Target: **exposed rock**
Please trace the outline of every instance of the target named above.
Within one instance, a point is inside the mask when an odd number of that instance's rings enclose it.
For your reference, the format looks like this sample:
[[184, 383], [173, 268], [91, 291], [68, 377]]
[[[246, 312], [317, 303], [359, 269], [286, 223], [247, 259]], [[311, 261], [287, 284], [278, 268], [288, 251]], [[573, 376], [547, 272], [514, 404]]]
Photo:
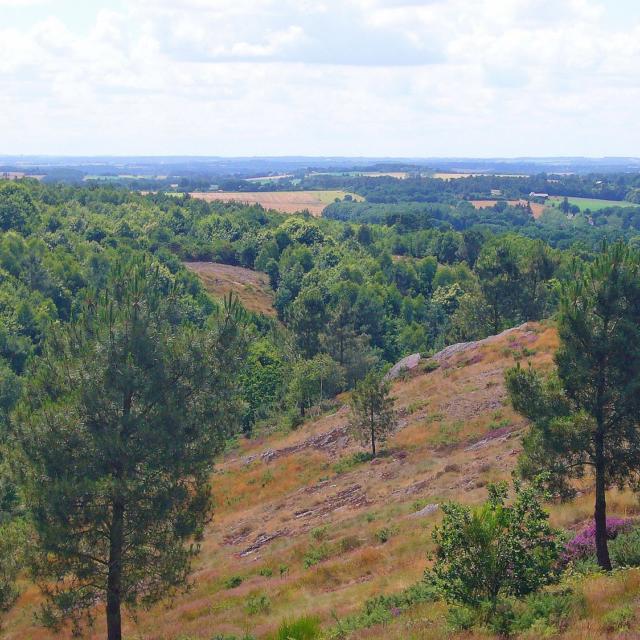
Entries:
[[312, 506], [300, 511], [294, 512], [294, 518], [298, 519], [305, 518], [323, 516], [340, 509], [347, 508], [355, 508], [371, 504], [363, 490], [361, 485], [355, 484]]
[[439, 509], [439, 504], [435, 503], [426, 505], [423, 509], [409, 515], [410, 518], [417, 518], [429, 516]]
[[264, 533], [259, 534], [252, 545], [248, 547], [238, 554], [241, 557], [245, 557], [254, 553], [274, 540], [289, 534], [289, 530], [283, 529], [270, 534]]
[[496, 342], [515, 333], [523, 333], [512, 341], [512, 344], [527, 344], [535, 341], [537, 334], [533, 331], [529, 329], [529, 322], [522, 325], [508, 329], [499, 334], [477, 341], [457, 343], [449, 346], [434, 355], [432, 359], [441, 364], [458, 354], [474, 350], [482, 346]]
[[408, 371], [416, 368], [421, 361], [421, 357], [420, 353], [415, 353], [404, 358], [398, 362], [389, 370], [385, 376], [385, 380], [392, 380], [396, 378], [404, 371]]
[[[294, 454], [309, 448], [320, 450], [332, 454], [346, 447], [349, 441], [349, 429], [347, 425], [344, 425], [327, 432], [313, 436], [301, 443], [280, 449], [267, 449], [259, 456], [261, 460], [267, 463], [284, 456]], [[244, 459], [245, 465], [250, 464], [257, 456], [250, 456]]]

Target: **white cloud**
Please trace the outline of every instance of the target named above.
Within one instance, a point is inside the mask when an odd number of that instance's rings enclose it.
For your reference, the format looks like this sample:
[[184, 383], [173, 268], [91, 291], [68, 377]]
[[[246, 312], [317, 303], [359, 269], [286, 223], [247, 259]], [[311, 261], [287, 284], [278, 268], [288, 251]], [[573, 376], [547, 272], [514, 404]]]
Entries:
[[[638, 154], [640, 133], [633, 123], [640, 104], [640, 23], [631, 3], [625, 21], [607, 21], [606, 5], [592, 0], [339, 0], [128, 0], [127, 5], [96, 10], [90, 27], [79, 29], [70, 15], [50, 3], [29, 26], [0, 21], [0, 153], [123, 153], [425, 155]], [[26, 4], [0, 0], [0, 8]]]

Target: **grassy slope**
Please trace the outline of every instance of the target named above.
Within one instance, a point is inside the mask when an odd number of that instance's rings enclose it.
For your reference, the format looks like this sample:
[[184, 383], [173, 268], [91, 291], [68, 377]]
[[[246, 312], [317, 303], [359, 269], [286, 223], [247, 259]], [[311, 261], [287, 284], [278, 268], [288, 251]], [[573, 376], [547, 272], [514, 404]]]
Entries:
[[231, 292], [237, 295], [240, 301], [247, 310], [275, 317], [276, 312], [273, 306], [274, 295], [269, 283], [268, 274], [240, 267], [210, 262], [188, 262], [184, 265], [200, 277], [206, 290], [217, 299], [222, 299]]
[[[545, 325], [529, 325], [443, 360], [439, 369], [430, 373], [415, 371], [394, 383], [393, 391], [401, 418], [399, 431], [388, 441], [386, 457], [336, 473], [335, 463], [361, 449], [358, 444], [346, 439], [342, 430], [348, 420], [345, 407], [308, 421], [294, 433], [279, 433], [251, 442], [243, 441], [219, 463], [213, 482], [218, 506], [214, 522], [206, 532], [201, 555], [196, 564], [192, 591], [176, 599], [170, 608], [158, 606], [149, 613], [143, 613], [136, 624], [129, 622], [127, 637], [151, 639], [212, 638], [217, 633], [253, 633], [261, 638], [273, 631], [282, 619], [307, 613], [319, 615], [325, 628], [333, 625], [333, 615], [343, 616], [358, 611], [367, 597], [398, 591], [419, 579], [427, 565], [431, 529], [441, 516], [411, 517], [417, 508], [451, 498], [473, 504], [485, 498], [485, 483], [509, 477], [520, 449], [519, 436], [526, 425], [506, 404], [502, 372], [525, 354], [537, 367], [550, 368], [558, 339], [553, 328]], [[604, 638], [598, 618], [615, 604], [637, 595], [640, 579], [639, 572], [628, 571], [609, 578], [592, 579], [585, 585], [589, 615], [562, 637], [569, 638]], [[389, 625], [357, 632], [355, 638], [444, 638], [444, 608], [438, 603], [418, 606]], [[29, 624], [36, 591], [30, 587], [8, 619], [4, 637], [10, 640], [53, 637]], [[583, 522], [591, 512], [591, 497], [587, 493], [571, 505], [553, 509], [553, 523], [567, 527]], [[609, 503], [613, 514], [624, 515], [637, 509], [629, 494], [611, 493]], [[304, 554], [325, 544], [330, 556], [315, 566], [303, 568]], [[250, 612], [246, 606], [262, 594], [269, 598], [268, 609]], [[392, 537], [383, 545], [375, 535], [384, 527], [392, 528]], [[240, 585], [229, 589], [224, 583], [234, 574], [244, 579]], [[275, 535], [274, 540], [252, 552], [246, 551], [255, 543]], [[325, 526], [324, 540], [316, 540], [311, 532]], [[260, 574], [270, 568], [273, 577]], [[102, 637], [100, 625], [94, 637]], [[279, 567], [287, 568], [281, 577]]]

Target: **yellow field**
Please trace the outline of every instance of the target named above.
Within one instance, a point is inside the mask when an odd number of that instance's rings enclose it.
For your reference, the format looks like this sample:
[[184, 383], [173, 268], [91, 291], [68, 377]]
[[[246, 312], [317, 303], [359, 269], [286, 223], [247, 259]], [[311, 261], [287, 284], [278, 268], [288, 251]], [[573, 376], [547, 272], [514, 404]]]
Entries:
[[190, 194], [191, 197], [209, 202], [216, 201], [232, 201], [253, 204], [259, 204], [265, 208], [274, 210], [284, 213], [296, 213], [306, 210], [316, 217], [320, 217], [324, 209], [337, 199], [342, 200], [345, 195], [351, 195], [354, 200], [362, 202], [363, 197], [338, 190], [320, 190], [316, 191], [233, 192], [194, 192]]

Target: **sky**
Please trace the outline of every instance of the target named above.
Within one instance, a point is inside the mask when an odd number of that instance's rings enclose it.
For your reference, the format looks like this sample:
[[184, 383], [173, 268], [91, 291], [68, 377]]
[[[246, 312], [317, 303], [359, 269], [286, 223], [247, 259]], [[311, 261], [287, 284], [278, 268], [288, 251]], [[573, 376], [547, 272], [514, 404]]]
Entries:
[[0, 154], [98, 155], [345, 156], [410, 157], [640, 156], [640, 2], [636, 0], [0, 0]]

